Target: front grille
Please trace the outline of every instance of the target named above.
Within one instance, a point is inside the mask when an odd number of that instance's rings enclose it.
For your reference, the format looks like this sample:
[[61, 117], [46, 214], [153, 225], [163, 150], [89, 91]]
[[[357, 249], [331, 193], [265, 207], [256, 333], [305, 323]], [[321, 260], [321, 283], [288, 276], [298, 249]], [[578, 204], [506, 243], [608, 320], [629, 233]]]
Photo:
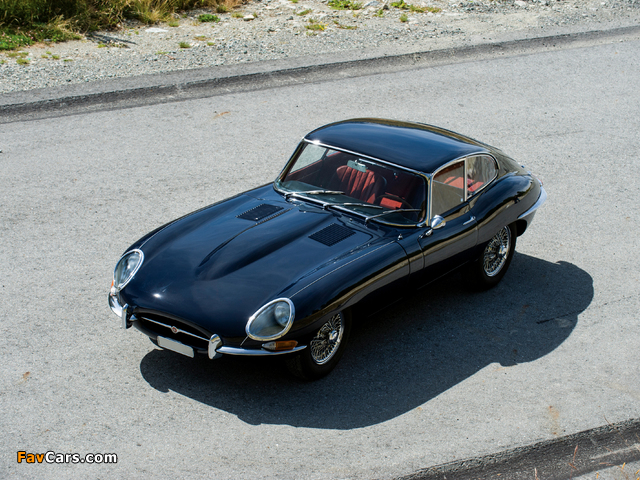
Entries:
[[[172, 339], [200, 350], [207, 350], [210, 337], [208, 333], [189, 324], [160, 315], [148, 313], [136, 315], [142, 327], [163, 337]], [[178, 330], [174, 333], [173, 329]]]
[[332, 246], [349, 237], [355, 234], [355, 232], [348, 228], [334, 223], [323, 229], [309, 236], [310, 238], [328, 246]]

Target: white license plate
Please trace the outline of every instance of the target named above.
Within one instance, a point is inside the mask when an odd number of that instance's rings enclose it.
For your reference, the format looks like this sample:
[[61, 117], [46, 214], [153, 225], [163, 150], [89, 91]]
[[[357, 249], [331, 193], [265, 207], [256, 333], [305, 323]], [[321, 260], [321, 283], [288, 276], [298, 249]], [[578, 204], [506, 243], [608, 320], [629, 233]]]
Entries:
[[168, 338], [157, 336], [157, 344], [162, 348], [170, 350], [184, 355], [193, 358], [194, 356], [194, 350], [193, 348]]

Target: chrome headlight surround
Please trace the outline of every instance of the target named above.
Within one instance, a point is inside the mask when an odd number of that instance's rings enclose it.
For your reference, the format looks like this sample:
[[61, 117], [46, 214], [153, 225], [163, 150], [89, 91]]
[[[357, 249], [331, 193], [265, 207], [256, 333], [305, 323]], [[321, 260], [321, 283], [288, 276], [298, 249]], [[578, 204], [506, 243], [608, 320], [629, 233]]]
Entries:
[[134, 249], [127, 252], [119, 259], [114, 270], [113, 281], [112, 294], [118, 293], [120, 291], [127, 285], [138, 271], [144, 260], [144, 255], [142, 251], [138, 249]]
[[248, 337], [254, 340], [261, 341], [268, 341], [277, 339], [285, 335], [291, 328], [295, 314], [295, 308], [293, 302], [287, 298], [278, 298], [266, 304], [250, 317], [246, 325], [245, 330]]

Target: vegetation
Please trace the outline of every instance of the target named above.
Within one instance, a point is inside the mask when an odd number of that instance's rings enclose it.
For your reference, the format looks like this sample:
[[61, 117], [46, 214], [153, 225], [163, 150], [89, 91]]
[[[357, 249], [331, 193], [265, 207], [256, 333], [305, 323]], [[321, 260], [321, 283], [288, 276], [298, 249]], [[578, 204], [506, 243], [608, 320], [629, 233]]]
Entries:
[[400, 17], [400, 21], [404, 23], [408, 21], [408, 17], [407, 15], [403, 13]]
[[307, 15], [307, 14], [312, 12], [312, 10], [310, 9], [306, 9], [300, 12], [296, 13], [296, 15], [301, 16]]
[[358, 10], [362, 8], [362, 3], [355, 2], [351, 0], [329, 0], [328, 5], [332, 8], [336, 10]]
[[220, 18], [216, 15], [210, 14], [202, 14], [198, 16], [198, 20], [201, 22], [219, 22]]
[[0, 50], [12, 50], [38, 42], [56, 42], [81, 38], [78, 34], [103, 29], [115, 29], [124, 19], [135, 19], [146, 24], [153, 24], [162, 21], [170, 21], [176, 13], [195, 8], [215, 8], [217, 12], [225, 12], [241, 3], [241, 0], [0, 0]]
[[179, 42], [179, 47], [182, 49], [187, 49], [192, 47], [192, 45], [190, 43], [186, 42]]
[[326, 27], [326, 25], [317, 21], [318, 20], [310, 19], [308, 20], [309, 24], [304, 26], [306, 27], [305, 28], [310, 31], [324, 31]]
[[437, 7], [419, 7], [411, 4], [407, 4], [404, 0], [400, 0], [398, 1], [390, 3], [392, 7], [404, 10], [409, 10], [413, 12], [422, 13], [426, 12], [437, 13], [441, 11], [441, 9]]
[[337, 28], [342, 29], [353, 30], [357, 29], [357, 26], [349, 25], [344, 25], [340, 24], [337, 20], [334, 20], [334, 24], [335, 24]]

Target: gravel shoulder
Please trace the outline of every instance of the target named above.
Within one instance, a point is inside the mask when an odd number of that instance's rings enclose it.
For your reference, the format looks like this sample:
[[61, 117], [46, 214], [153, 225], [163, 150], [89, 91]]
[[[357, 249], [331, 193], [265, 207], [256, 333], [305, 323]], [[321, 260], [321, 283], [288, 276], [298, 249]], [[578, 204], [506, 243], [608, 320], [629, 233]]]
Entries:
[[373, 51], [388, 55], [413, 51], [426, 51], [484, 43], [638, 25], [640, 21], [640, 0], [607, 0], [465, 1], [449, 3], [438, 0], [427, 0], [413, 5], [427, 9], [422, 13], [393, 7], [390, 3], [378, 0], [367, 1], [360, 10], [334, 10], [323, 0], [301, 0], [295, 4], [289, 0], [251, 0], [233, 12], [218, 15], [220, 22], [201, 23], [197, 17], [209, 10], [195, 10], [171, 23], [151, 27], [132, 22], [124, 23], [118, 31], [93, 33], [80, 40], [57, 44], [39, 44], [25, 49], [28, 64], [21, 64], [8, 52], [0, 53], [0, 94], [110, 79], [226, 65], [237, 65], [260, 61], [334, 54], [368, 56]]

